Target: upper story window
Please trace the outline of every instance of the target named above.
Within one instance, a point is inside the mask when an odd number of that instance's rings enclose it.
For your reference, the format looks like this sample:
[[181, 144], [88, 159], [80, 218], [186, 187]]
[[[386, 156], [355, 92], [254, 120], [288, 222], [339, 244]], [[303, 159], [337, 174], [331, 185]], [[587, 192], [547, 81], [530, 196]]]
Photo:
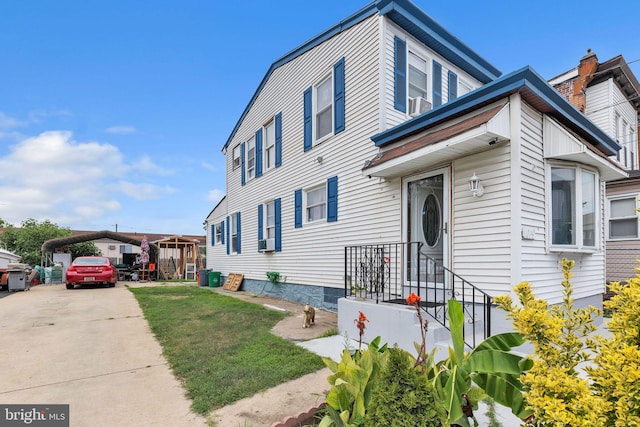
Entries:
[[577, 166], [551, 166], [551, 247], [561, 246], [565, 248], [579, 250], [583, 249], [592, 250], [596, 248], [598, 232], [598, 194], [599, 185], [596, 173]]
[[233, 165], [232, 169], [234, 170], [238, 169], [241, 165], [241, 150], [240, 143], [233, 148]]
[[304, 152], [309, 151], [317, 143], [327, 138], [332, 134], [337, 134], [345, 130], [345, 59], [341, 58], [333, 67], [330, 73], [326, 75], [315, 85], [306, 89], [303, 94], [304, 136]]
[[315, 87], [315, 97], [316, 101], [315, 110], [315, 116], [316, 140], [320, 140], [333, 132], [333, 103], [332, 76], [330, 76]]
[[255, 177], [256, 153], [255, 141], [255, 137], [252, 137], [247, 143], [247, 154], [246, 167], [247, 179], [251, 179]]
[[272, 120], [264, 126], [264, 169], [268, 170], [275, 167], [275, 149], [276, 131], [275, 120]]
[[637, 195], [631, 195], [612, 199], [609, 200], [609, 220], [608, 235], [609, 239], [637, 239], [640, 235], [638, 230], [640, 222], [638, 219], [637, 204]]
[[221, 238], [222, 234], [221, 229], [221, 224], [217, 224], [214, 228], [214, 242], [217, 243], [221, 243]]
[[421, 97], [427, 100], [428, 96], [428, 84], [427, 61], [415, 53], [411, 51], [409, 52], [408, 71], [408, 82], [409, 88], [408, 92], [410, 98], [416, 98]]

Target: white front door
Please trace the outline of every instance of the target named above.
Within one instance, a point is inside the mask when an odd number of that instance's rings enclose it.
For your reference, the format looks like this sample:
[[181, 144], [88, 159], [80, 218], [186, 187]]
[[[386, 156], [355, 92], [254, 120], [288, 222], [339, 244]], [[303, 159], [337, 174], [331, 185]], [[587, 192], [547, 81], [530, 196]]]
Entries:
[[[408, 177], [403, 180], [403, 189], [405, 204], [405, 234], [407, 242], [421, 242], [420, 251], [424, 262], [418, 263], [417, 245], [412, 245], [411, 255], [407, 258], [407, 280], [412, 281], [418, 280], [422, 283], [436, 281], [441, 284], [443, 280], [442, 266], [448, 267], [449, 257], [449, 169], [441, 169], [427, 173]], [[424, 256], [433, 261], [424, 261]]]

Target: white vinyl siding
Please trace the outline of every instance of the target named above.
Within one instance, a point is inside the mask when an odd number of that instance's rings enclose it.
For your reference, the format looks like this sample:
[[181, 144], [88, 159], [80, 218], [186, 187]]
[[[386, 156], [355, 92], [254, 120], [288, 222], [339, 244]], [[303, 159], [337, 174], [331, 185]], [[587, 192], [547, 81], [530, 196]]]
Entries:
[[[547, 247], [548, 243], [546, 209], [551, 207], [546, 204], [546, 185], [545, 163], [543, 159], [543, 115], [523, 102], [521, 124], [521, 155], [522, 205], [519, 211], [514, 211], [513, 215], [522, 215], [522, 228], [533, 232], [534, 240], [522, 239], [522, 254], [521, 279], [531, 282], [536, 296], [546, 299], [551, 305], [562, 301], [561, 284], [563, 279], [559, 261], [564, 257], [577, 261], [573, 271], [574, 299], [596, 296], [604, 291], [604, 252], [600, 250], [590, 253], [560, 252], [548, 252]], [[597, 227], [596, 246], [602, 248], [604, 244], [604, 234], [602, 225]], [[604, 203], [604, 184], [600, 183], [598, 203]], [[601, 212], [598, 219], [601, 225], [604, 217]]]
[[[351, 244], [401, 241], [400, 223], [396, 220], [401, 208], [398, 185], [362, 176], [362, 164], [376, 155], [377, 149], [367, 137], [380, 132], [378, 111], [379, 67], [378, 35], [380, 16], [376, 15], [333, 37], [311, 50], [274, 70], [228, 146], [242, 142], [278, 112], [282, 112], [282, 157], [287, 162], [241, 187], [240, 174], [227, 173], [227, 199], [229, 212], [242, 212], [242, 254], [218, 257], [216, 270], [226, 275], [233, 272], [243, 272], [245, 279], [265, 280], [265, 271], [278, 271], [291, 284], [304, 284], [342, 288], [344, 284], [344, 247]], [[303, 152], [303, 112], [302, 93], [310, 86], [322, 80], [337, 61], [345, 57], [345, 130], [331, 137], [308, 152]], [[317, 221], [297, 230], [294, 226], [294, 191], [299, 188], [311, 188], [333, 176], [338, 176], [338, 222]], [[266, 256], [257, 251], [258, 211], [255, 206], [273, 197], [281, 197], [282, 240], [286, 250]], [[313, 161], [322, 156], [322, 162]]]
[[[510, 143], [499, 144], [493, 149], [457, 160], [453, 164], [453, 234], [453, 270], [474, 285], [494, 295], [508, 293], [511, 288], [511, 241], [510, 226], [511, 220], [510, 197]], [[480, 179], [486, 193], [481, 197], [473, 197], [469, 190], [469, 178], [475, 173]]]
[[608, 135], [617, 140], [622, 147], [617, 157], [621, 164], [630, 169], [638, 169], [637, 131], [638, 125], [637, 113], [635, 109], [611, 78], [596, 85], [588, 87], [586, 92], [587, 100], [587, 107], [586, 114], [593, 122], [604, 130]]
[[215, 271], [220, 271], [221, 266], [220, 261], [225, 256], [226, 258], [226, 222], [224, 226], [224, 235], [220, 237], [225, 243], [219, 243], [216, 241], [215, 245], [212, 245], [211, 226], [220, 226], [223, 221], [226, 221], [227, 211], [226, 197], [218, 203], [218, 204], [208, 217], [206, 221], [206, 255], [206, 268]]

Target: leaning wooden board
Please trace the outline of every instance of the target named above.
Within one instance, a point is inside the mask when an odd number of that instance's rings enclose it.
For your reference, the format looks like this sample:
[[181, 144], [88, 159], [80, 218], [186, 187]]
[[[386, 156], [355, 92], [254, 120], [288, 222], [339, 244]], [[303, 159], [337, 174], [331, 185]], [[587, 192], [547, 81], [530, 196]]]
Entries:
[[244, 275], [240, 274], [230, 273], [223, 287], [223, 289], [233, 291], [237, 291], [240, 287], [242, 283]]

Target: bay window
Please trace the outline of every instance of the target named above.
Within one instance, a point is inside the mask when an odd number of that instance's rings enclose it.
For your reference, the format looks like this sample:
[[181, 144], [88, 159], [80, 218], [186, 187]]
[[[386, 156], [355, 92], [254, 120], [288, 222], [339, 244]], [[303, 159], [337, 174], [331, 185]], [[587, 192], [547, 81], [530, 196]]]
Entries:
[[553, 247], [561, 246], [573, 249], [584, 249], [593, 250], [597, 247], [598, 229], [598, 207], [599, 181], [595, 172], [576, 166], [551, 166], [551, 243]]

